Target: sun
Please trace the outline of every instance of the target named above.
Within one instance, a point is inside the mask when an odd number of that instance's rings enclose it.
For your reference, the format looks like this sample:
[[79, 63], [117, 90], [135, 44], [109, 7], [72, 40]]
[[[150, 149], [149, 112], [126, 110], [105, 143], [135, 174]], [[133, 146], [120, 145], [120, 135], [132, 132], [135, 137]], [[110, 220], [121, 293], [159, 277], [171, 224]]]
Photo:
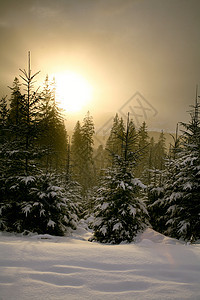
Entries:
[[64, 71], [66, 72], [62, 72], [54, 74], [55, 81], [56, 85], [56, 100], [59, 104], [60, 107], [66, 111], [66, 113], [73, 113], [81, 111], [89, 102], [92, 98], [92, 87], [86, 79], [80, 75], [80, 74], [69, 71]]

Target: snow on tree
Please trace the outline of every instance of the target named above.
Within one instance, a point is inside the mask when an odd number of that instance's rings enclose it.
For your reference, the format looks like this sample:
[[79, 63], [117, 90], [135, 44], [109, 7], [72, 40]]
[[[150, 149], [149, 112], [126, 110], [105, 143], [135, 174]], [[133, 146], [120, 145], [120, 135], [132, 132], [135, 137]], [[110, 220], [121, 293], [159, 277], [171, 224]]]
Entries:
[[164, 207], [164, 203], [163, 199], [165, 191], [163, 186], [155, 186], [151, 184], [150, 184], [147, 189], [148, 197], [147, 203], [147, 207], [149, 215], [149, 221], [151, 225], [154, 230], [159, 232], [163, 234], [166, 228], [165, 224], [166, 222], [165, 218], [166, 208]]
[[145, 228], [148, 224], [147, 217], [148, 214], [144, 202], [140, 198], [139, 192], [141, 183], [139, 180], [136, 182], [131, 172], [129, 172], [126, 168], [116, 167], [108, 170], [101, 187], [98, 191], [98, 195], [95, 202], [98, 203], [95, 209], [95, 220], [93, 225], [94, 233], [94, 237], [91, 239], [105, 243], [118, 244], [122, 242], [132, 242], [137, 233]]
[[54, 235], [64, 235], [70, 228], [75, 230], [78, 220], [78, 204], [72, 202], [69, 198], [65, 189], [57, 185], [56, 178], [52, 175], [42, 174], [44, 175], [32, 176], [22, 176], [10, 178], [6, 185], [7, 192], [0, 206], [1, 216], [1, 230], [20, 232], [30, 231], [31, 232], [36, 232], [42, 234], [46, 233]]
[[183, 147], [181, 151], [178, 155], [178, 158], [174, 160], [174, 168], [176, 168], [175, 179], [172, 185], [172, 189], [170, 194], [168, 193], [165, 198], [165, 202], [170, 204], [167, 210], [169, 218], [167, 222], [167, 233], [172, 236], [180, 238], [189, 241], [194, 241], [200, 238], [200, 162], [200, 131], [199, 108], [199, 104], [196, 98], [196, 103], [191, 112], [191, 119], [189, 123], [182, 123], [185, 129], [183, 133]]
[[[66, 132], [63, 119], [59, 111], [55, 101], [55, 88], [49, 85], [48, 77], [46, 78], [45, 85], [43, 92], [39, 95], [38, 90], [34, 91], [33, 86], [35, 77], [38, 73], [32, 75], [30, 64], [30, 51], [28, 58], [28, 71], [24, 70], [20, 70], [22, 73], [21, 77], [24, 83], [25, 89], [25, 94], [21, 95], [19, 79], [15, 78], [11, 91], [10, 106], [8, 109], [5, 97], [0, 100], [0, 218], [0, 228], [4, 230], [22, 232], [25, 230], [36, 231], [41, 233], [64, 234], [68, 228], [75, 228], [77, 220], [78, 209], [77, 192], [72, 195], [76, 188], [68, 185], [63, 188], [60, 182], [55, 181], [53, 173], [55, 170], [61, 174], [66, 165], [67, 149]], [[53, 175], [39, 175], [46, 171], [51, 171]]]
[[167, 227], [166, 233], [170, 236], [183, 239], [189, 241], [194, 241], [200, 238], [200, 234], [199, 230], [200, 226], [200, 163], [198, 151], [194, 149], [187, 154], [186, 153], [181, 157], [173, 162], [173, 170], [177, 171], [173, 177], [175, 179], [172, 183], [172, 178], [168, 179], [165, 186], [166, 192], [164, 199], [165, 206], [167, 210], [166, 215], [168, 219], [166, 223]]
[[163, 219], [165, 224], [161, 231], [162, 232], [170, 236], [192, 242], [200, 238], [200, 173], [200, 132], [199, 109], [199, 105], [196, 100], [196, 104], [191, 112], [191, 119], [189, 123], [182, 123], [185, 129], [183, 130], [182, 143], [175, 139], [174, 149], [170, 150], [171, 154], [170, 158], [166, 160], [166, 169], [164, 172], [164, 178], [162, 186], [163, 189], [162, 196], [152, 203], [153, 211], [159, 211], [160, 215], [157, 219], [162, 218], [162, 225], [163, 223]]
[[107, 172], [101, 184], [101, 186], [97, 192], [93, 226], [94, 234], [91, 240], [95, 240], [104, 243], [118, 244], [122, 242], [132, 242], [137, 233], [145, 228], [148, 224], [148, 214], [143, 199], [141, 199], [140, 189], [145, 187], [139, 179], [135, 179], [131, 171], [133, 165], [135, 165], [135, 159], [133, 154], [130, 150], [134, 139], [131, 123], [128, 117], [126, 132], [121, 137], [122, 145], [121, 156], [113, 153], [113, 166], [107, 169]]

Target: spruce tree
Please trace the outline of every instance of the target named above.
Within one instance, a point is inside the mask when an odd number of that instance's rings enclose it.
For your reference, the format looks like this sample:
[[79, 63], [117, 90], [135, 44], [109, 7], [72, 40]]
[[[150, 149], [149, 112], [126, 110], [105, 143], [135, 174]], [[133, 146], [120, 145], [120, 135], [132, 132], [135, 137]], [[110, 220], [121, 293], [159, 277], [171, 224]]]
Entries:
[[81, 125], [79, 121], [76, 122], [78, 123], [76, 123], [72, 137], [71, 154], [72, 171], [72, 175], [73, 179], [81, 183], [81, 179], [83, 166], [82, 149], [82, 136]]
[[[22, 158], [21, 163], [21, 169], [23, 174], [29, 175], [35, 167], [34, 160], [38, 154], [34, 144], [37, 133], [38, 124], [39, 112], [38, 106], [40, 99], [38, 92], [38, 89], [34, 90], [34, 80], [36, 76], [37, 76], [39, 72], [32, 75], [31, 68], [30, 55], [30, 51], [28, 54], [28, 71], [20, 69], [22, 75], [19, 75], [23, 81], [24, 89], [25, 93], [22, 98], [22, 101], [20, 102], [22, 117], [20, 121], [17, 125], [21, 132], [19, 141], [20, 145], [19, 150], [20, 150], [20, 154]], [[20, 98], [19, 91], [18, 93]]]
[[106, 152], [103, 146], [104, 145], [99, 145], [97, 149], [94, 151], [94, 155], [95, 171], [95, 177], [97, 178], [97, 182], [98, 181], [103, 173], [106, 166], [106, 155], [105, 151]]
[[34, 232], [40, 234], [44, 234], [46, 233], [56, 235], [63, 235], [71, 229], [76, 229], [78, 218], [78, 207], [77, 203], [73, 203], [69, 196], [69, 193], [57, 183], [57, 179], [54, 175], [46, 174], [41, 174], [34, 176], [19, 176], [15, 178], [11, 177], [8, 179], [10, 188], [6, 191], [7, 201], [1, 204], [1, 219], [0, 228], [1, 230], [12, 231], [27, 234], [25, 233]]
[[154, 167], [155, 155], [155, 150], [154, 152], [155, 146], [155, 141], [153, 137], [151, 137], [148, 149], [149, 151], [148, 150], [147, 163], [147, 167], [145, 171], [145, 179], [146, 177], [145, 183], [149, 185], [150, 184], [152, 183], [152, 180], [154, 172], [153, 171]]
[[93, 137], [95, 132], [94, 129], [94, 124], [93, 119], [89, 112], [88, 112], [83, 121], [83, 124], [81, 128], [82, 136], [82, 154], [84, 165], [82, 183], [83, 188], [86, 193], [93, 186], [95, 182], [94, 173], [93, 147], [94, 143]]
[[147, 181], [145, 177], [146, 174], [145, 174], [147, 167], [148, 169], [149, 143], [149, 138], [147, 130], [147, 126], [145, 122], [143, 122], [141, 126], [139, 128], [137, 134], [137, 143], [138, 151], [140, 154], [140, 159], [138, 163], [137, 167], [135, 171], [135, 175], [143, 180]]
[[163, 131], [161, 131], [158, 142], [155, 145], [155, 159], [154, 166], [155, 168], [160, 170], [164, 170], [165, 166], [164, 160], [165, 160], [167, 154], [166, 147], [166, 139]]
[[132, 242], [138, 232], [144, 229], [148, 223], [148, 214], [146, 210], [144, 201], [141, 198], [140, 189], [145, 187], [140, 180], [136, 179], [131, 171], [136, 162], [136, 158], [134, 154], [131, 150], [135, 141], [135, 135], [132, 124], [128, 117], [126, 130], [120, 138], [121, 146], [121, 155], [119, 155], [118, 148], [116, 154], [113, 153], [113, 166], [108, 169], [99, 189], [96, 200], [95, 217], [93, 225], [94, 234], [91, 240], [95, 240], [104, 243], [118, 244], [122, 242]]
[[149, 147], [149, 167], [147, 170], [147, 178], [148, 188], [147, 190], [148, 194], [148, 198], [147, 202], [148, 210], [150, 217], [150, 222], [153, 228], [154, 229], [160, 232], [163, 232], [165, 227], [163, 217], [163, 211], [164, 213], [163, 206], [162, 202], [165, 190], [163, 186], [166, 175], [165, 167], [166, 167], [165, 161], [167, 156], [165, 140], [166, 140], [163, 131], [160, 134], [159, 139], [157, 143], [155, 143], [153, 138], [151, 139]]
[[[25, 95], [21, 94], [19, 80], [15, 79], [13, 84], [9, 111], [6, 107], [6, 103], [5, 99], [0, 102], [0, 130], [0, 164], [2, 163], [0, 182], [0, 212], [1, 216], [0, 229], [2, 230], [22, 232], [27, 231], [60, 235], [64, 234], [69, 228], [75, 229], [77, 220], [78, 209], [77, 207], [78, 203], [73, 204], [72, 188], [62, 187], [57, 180], [58, 176], [54, 174], [47, 174], [50, 168], [43, 165], [41, 158], [42, 155], [46, 155], [49, 143], [51, 143], [51, 166], [52, 164], [52, 157], [56, 152], [57, 162], [54, 161], [52, 170], [58, 169], [56, 165], [63, 158], [62, 166], [65, 167], [66, 153], [66, 133], [63, 120], [60, 114], [58, 114], [53, 91], [49, 89], [47, 79], [44, 93], [39, 94], [37, 90], [34, 92], [33, 80], [37, 74], [32, 75], [30, 68], [30, 52], [29, 57], [28, 71], [22, 70], [22, 77], [25, 87]], [[6, 139], [2, 138], [4, 133], [6, 133]], [[48, 135], [49, 140], [45, 139]], [[63, 150], [64, 154], [60, 154]]]
[[64, 168], [67, 154], [67, 133], [65, 127], [63, 118], [56, 102], [55, 95], [55, 86], [54, 81], [50, 83], [47, 75], [45, 81], [43, 90], [41, 94], [40, 107], [40, 114], [39, 125], [40, 133], [37, 142], [39, 147], [44, 150], [45, 155], [43, 155], [42, 161], [44, 168], [48, 171], [57, 171], [60, 169]]
[[193, 242], [200, 238], [200, 234], [199, 230], [200, 226], [200, 204], [199, 200], [200, 190], [200, 175], [199, 171], [200, 167], [200, 131], [199, 108], [199, 104], [196, 100], [196, 104], [190, 114], [191, 115], [191, 119], [189, 123], [181, 123], [185, 129], [183, 132], [183, 146], [179, 151], [176, 158], [172, 160], [170, 173], [165, 185], [167, 185], [166, 192], [164, 199], [166, 210], [166, 214], [167, 218], [166, 223], [167, 228], [166, 233], [171, 236]]
[[6, 97], [2, 97], [0, 100], [0, 198], [3, 204], [5, 197], [5, 192], [6, 194], [5, 187], [5, 183], [8, 165], [8, 161], [10, 162], [8, 158], [7, 159], [7, 154], [9, 149], [9, 145], [8, 136], [9, 135], [8, 128], [8, 113], [9, 109], [7, 107], [7, 102]]
[[6, 97], [2, 97], [0, 100], [0, 142], [1, 150], [3, 145], [6, 141], [8, 136], [8, 114], [9, 110], [7, 106], [7, 102]]
[[9, 122], [12, 127], [12, 129], [16, 134], [17, 135], [20, 133], [19, 126], [21, 126], [23, 122], [24, 120], [25, 122], [24, 109], [24, 95], [21, 94], [21, 85], [18, 78], [16, 76], [13, 82], [13, 86], [9, 88], [12, 90], [10, 101], [9, 118]]
[[124, 122], [122, 118], [119, 118], [118, 114], [116, 114], [113, 120], [113, 124], [111, 129], [110, 134], [106, 143], [107, 157], [107, 166], [112, 166], [114, 161], [113, 162], [113, 157], [112, 153], [114, 153], [117, 155], [121, 155], [122, 153], [122, 144], [123, 142], [121, 137], [123, 137], [125, 129]]
[[94, 140], [93, 142], [94, 128], [94, 124], [92, 118], [88, 112], [86, 116], [83, 121], [82, 127], [79, 121], [78, 121], [75, 127], [74, 132], [72, 138], [71, 155], [72, 163], [72, 175], [75, 180], [79, 182], [82, 187], [83, 196], [87, 198], [87, 193], [93, 186], [95, 182], [94, 174], [95, 174], [93, 155], [93, 148]]
[[[23, 142], [22, 142], [24, 134], [24, 128], [23, 107], [23, 101], [24, 97], [20, 91], [20, 85], [19, 80], [15, 77], [12, 88], [10, 86], [11, 92], [11, 96], [9, 100], [10, 102], [9, 108], [10, 109], [6, 108], [6, 128], [5, 125], [5, 120], [4, 121], [4, 131], [3, 129], [5, 143], [1, 153], [3, 155], [4, 165], [4, 169], [7, 176], [11, 176], [16, 172], [20, 173], [24, 168], [24, 155], [22, 149]], [[5, 105], [7, 106], [7, 102], [5, 97], [4, 102], [4, 112], [2, 116], [5, 119]]]

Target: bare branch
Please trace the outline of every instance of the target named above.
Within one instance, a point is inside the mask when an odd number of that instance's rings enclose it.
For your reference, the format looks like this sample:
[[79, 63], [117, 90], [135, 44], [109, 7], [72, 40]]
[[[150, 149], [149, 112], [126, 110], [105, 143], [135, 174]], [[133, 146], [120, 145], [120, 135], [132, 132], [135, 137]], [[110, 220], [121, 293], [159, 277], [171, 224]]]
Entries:
[[40, 71], [37, 72], [33, 75], [32, 75], [30, 79], [32, 80], [34, 77], [40, 73]]
[[19, 75], [26, 83], [27, 81], [27, 85], [29, 81], [26, 79], [21, 75]]

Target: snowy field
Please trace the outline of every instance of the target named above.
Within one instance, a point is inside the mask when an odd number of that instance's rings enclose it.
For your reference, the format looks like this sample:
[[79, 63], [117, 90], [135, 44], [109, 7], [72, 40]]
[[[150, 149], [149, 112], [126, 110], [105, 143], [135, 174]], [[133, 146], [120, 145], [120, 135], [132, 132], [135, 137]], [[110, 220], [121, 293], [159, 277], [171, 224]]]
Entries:
[[0, 278], [0, 300], [37, 299], [37, 300], [50, 299], [135, 299], [143, 300], [156, 299], [162, 300], [167, 299], [200, 299], [200, 244], [192, 245], [186, 245], [174, 239], [168, 238], [150, 229], [146, 230], [143, 234], [138, 236], [136, 244], [106, 245], [88, 242], [90, 233], [80, 227], [71, 237], [33, 236], [25, 237], [0, 233], [0, 263], [1, 267]]

